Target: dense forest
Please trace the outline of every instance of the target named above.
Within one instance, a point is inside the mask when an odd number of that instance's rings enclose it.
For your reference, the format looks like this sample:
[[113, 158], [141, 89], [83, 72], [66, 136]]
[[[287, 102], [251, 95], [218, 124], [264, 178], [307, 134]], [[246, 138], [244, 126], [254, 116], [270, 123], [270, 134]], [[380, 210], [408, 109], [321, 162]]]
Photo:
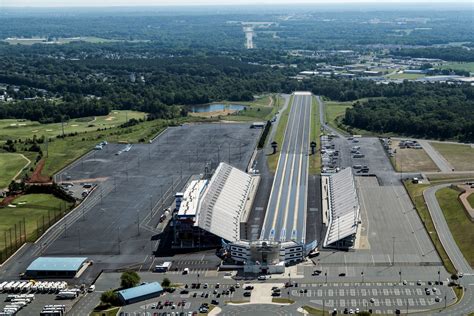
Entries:
[[431, 58], [440, 59], [448, 61], [455, 61], [474, 62], [474, 50], [461, 47], [451, 47], [449, 48], [419, 48], [407, 49], [393, 50], [391, 53], [394, 55], [411, 57], [416, 58]]
[[443, 84], [427, 85], [422, 88], [418, 87], [402, 95], [389, 98], [371, 99], [364, 103], [356, 102], [353, 108], [347, 110], [343, 122], [348, 125], [359, 128], [381, 133], [388, 132], [410, 136], [441, 139], [457, 139], [461, 141], [474, 142], [474, 88], [470, 86], [455, 86]]

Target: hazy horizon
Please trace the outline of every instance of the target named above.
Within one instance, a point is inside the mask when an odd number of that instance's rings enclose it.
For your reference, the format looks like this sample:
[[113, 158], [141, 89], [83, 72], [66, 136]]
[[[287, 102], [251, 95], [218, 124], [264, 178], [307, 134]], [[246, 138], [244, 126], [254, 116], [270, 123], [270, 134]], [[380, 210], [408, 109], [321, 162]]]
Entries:
[[248, 6], [271, 5], [313, 5], [332, 6], [355, 5], [382, 6], [410, 5], [411, 6], [423, 5], [446, 6], [469, 5], [473, 7], [471, 0], [458, 0], [455, 2], [451, 2], [444, 0], [439, 1], [423, 0], [414, 1], [406, 0], [333, 0], [298, 0], [296, 3], [288, 0], [264, 0], [256, 2], [249, 0], [240, 1], [238, 0], [200, 0], [196, 1], [186, 0], [140, 0], [134, 1], [132, 5], [129, 0], [104, 0], [99, 2], [91, 0], [68, 0], [64, 1], [58, 0], [0, 0], [0, 7], [19, 8], [23, 7], [40, 8], [65, 8], [78, 7], [89, 8], [124, 7], [157, 7], [168, 6], [172, 7], [183, 6]]

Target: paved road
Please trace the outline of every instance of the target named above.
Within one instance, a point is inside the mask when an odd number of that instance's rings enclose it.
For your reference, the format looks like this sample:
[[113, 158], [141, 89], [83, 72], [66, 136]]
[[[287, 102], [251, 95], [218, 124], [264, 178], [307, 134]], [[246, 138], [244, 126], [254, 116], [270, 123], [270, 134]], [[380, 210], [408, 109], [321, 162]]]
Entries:
[[307, 198], [308, 170], [308, 158], [310, 129], [311, 107], [312, 96], [310, 94], [306, 95], [300, 95], [296, 94], [294, 97], [287, 126], [276, 173], [260, 239], [279, 241], [295, 240], [304, 244], [306, 237], [306, 220]]
[[463, 273], [473, 273], [473, 270], [467, 262], [452, 236], [442, 211], [438, 203], [435, 193], [440, 189], [450, 186], [452, 184], [442, 184], [432, 187], [431, 187], [424, 191], [423, 195], [428, 207], [431, 217], [433, 218], [434, 224], [441, 242], [457, 271]]
[[442, 184], [426, 189], [423, 194], [429, 210], [430, 214], [433, 219], [438, 235], [443, 246], [458, 272], [462, 272], [464, 275], [460, 280], [460, 282], [465, 288], [464, 296], [459, 303], [446, 310], [439, 311], [439, 314], [448, 315], [467, 315], [474, 311], [474, 271], [467, 262], [454, 240], [448, 226], [438, 202], [435, 193], [440, 189], [450, 186], [452, 184]]
[[453, 166], [437, 151], [430, 145], [428, 141], [419, 139], [418, 141], [425, 151], [441, 171], [442, 172], [452, 172], [453, 170]]

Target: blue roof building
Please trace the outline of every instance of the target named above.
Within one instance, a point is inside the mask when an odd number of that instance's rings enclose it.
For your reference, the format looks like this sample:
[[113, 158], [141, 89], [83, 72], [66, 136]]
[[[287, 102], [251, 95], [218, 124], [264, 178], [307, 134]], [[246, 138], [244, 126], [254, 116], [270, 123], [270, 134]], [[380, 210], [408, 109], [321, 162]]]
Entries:
[[118, 295], [121, 300], [124, 304], [130, 304], [134, 303], [159, 296], [163, 291], [163, 289], [159, 282], [151, 282], [131, 288], [119, 291], [118, 290]]
[[79, 270], [83, 267], [87, 260], [87, 257], [39, 257], [32, 262], [26, 269], [26, 275], [30, 277], [63, 278], [70, 278], [75, 277]]

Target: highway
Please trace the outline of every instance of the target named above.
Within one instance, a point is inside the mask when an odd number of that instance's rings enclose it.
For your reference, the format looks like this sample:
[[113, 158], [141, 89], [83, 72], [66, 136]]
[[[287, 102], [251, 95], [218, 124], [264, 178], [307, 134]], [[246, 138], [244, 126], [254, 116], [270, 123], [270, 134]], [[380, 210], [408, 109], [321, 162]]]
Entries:
[[286, 129], [283, 144], [279, 144], [281, 149], [279, 160], [272, 188], [260, 239], [280, 242], [293, 240], [301, 243], [305, 243], [306, 231], [306, 222], [309, 150], [311, 122], [311, 106], [312, 98], [311, 94], [296, 93], [294, 96]]

